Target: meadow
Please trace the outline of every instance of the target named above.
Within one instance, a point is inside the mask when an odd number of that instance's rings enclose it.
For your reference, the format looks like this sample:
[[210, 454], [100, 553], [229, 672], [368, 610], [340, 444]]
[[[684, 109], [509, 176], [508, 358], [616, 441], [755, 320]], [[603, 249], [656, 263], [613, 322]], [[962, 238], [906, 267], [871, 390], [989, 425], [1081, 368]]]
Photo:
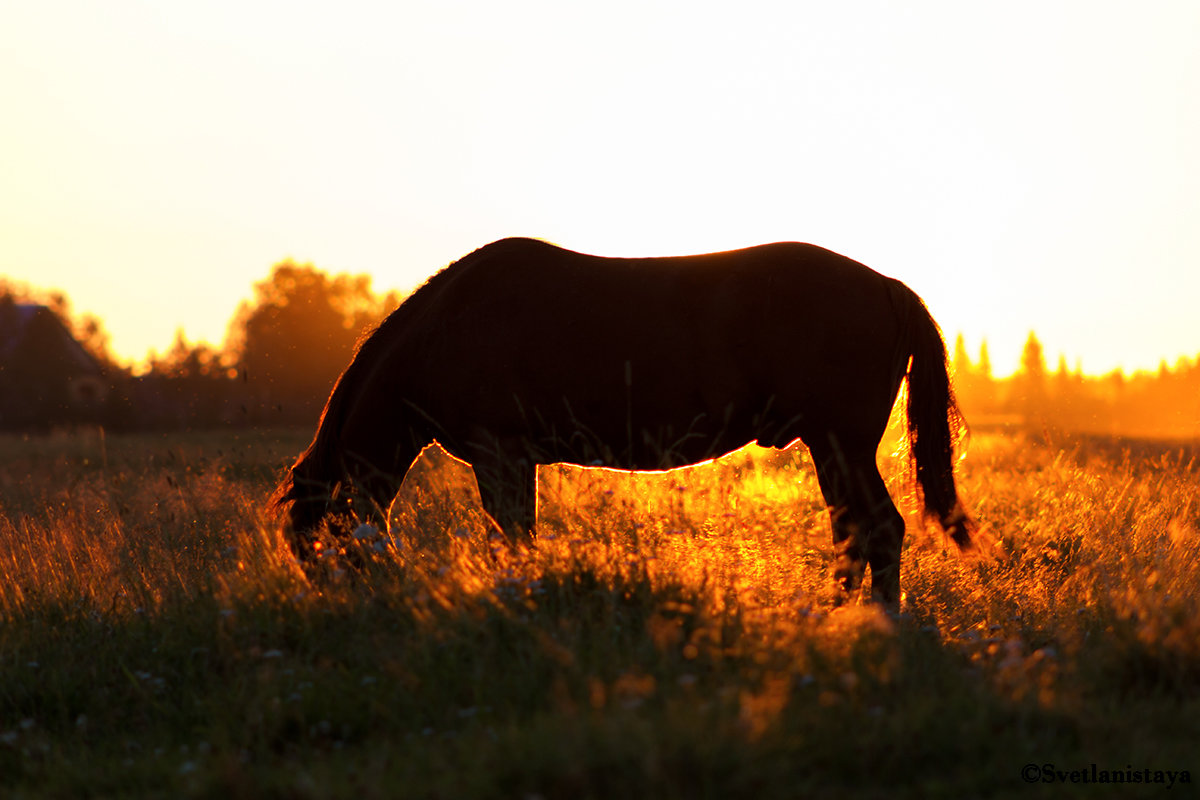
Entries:
[[[1194, 446], [976, 432], [960, 465], [960, 491], [983, 528], [981, 555], [965, 559], [905, 501], [904, 609], [897, 619], [866, 603], [833, 608], [827, 575], [832, 557], [828, 521], [806, 451], [742, 451], [707, 466], [651, 476], [560, 467], [541, 472], [541, 529], [537, 550], [516, 557], [492, 549], [469, 471], [443, 453], [427, 450], [392, 509], [392, 532], [355, 540], [366, 566], [355, 576], [332, 561], [313, 583], [296, 567], [263, 501], [309, 431], [106, 436], [98, 432], [0, 441], [0, 797], [415, 797], [448, 798], [1103, 797], [1188, 796], [1200, 779], [1200, 468]], [[885, 474], [897, 497], [909, 491], [906, 463], [884, 453]]]

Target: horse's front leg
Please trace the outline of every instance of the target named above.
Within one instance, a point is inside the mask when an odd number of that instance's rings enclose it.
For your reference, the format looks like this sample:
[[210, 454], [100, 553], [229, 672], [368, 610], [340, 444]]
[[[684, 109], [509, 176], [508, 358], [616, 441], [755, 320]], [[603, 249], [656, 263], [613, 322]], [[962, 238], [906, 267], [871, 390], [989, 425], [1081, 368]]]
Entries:
[[473, 466], [484, 510], [490, 517], [498, 534], [511, 550], [531, 546], [536, 520], [537, 485], [536, 467], [526, 456], [507, 460], [479, 460]]

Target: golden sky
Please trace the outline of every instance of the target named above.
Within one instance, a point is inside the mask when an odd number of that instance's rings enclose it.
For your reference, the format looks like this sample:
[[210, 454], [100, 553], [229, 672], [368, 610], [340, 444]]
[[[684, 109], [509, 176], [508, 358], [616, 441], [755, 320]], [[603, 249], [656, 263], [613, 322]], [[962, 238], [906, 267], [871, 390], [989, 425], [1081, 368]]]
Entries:
[[527, 235], [610, 256], [691, 253], [778, 240], [808, 241], [834, 249], [906, 282], [924, 297], [949, 336], [963, 331], [973, 352], [986, 336], [997, 373], [1012, 371], [1029, 330], [1037, 330], [1053, 363], [1060, 352], [1089, 372], [1143, 368], [1200, 350], [1200, 2], [1173, 2], [704, 2], [693, 0], [350, 2], [17, 0], [0, 4], [0, 275], [67, 292], [75, 308], [103, 318], [118, 356], [133, 362], [167, 348], [179, 326], [191, 338], [220, 343], [236, 305], [277, 261], [289, 256], [330, 271], [369, 272], [378, 289], [410, 288], [450, 261], [502, 235]]

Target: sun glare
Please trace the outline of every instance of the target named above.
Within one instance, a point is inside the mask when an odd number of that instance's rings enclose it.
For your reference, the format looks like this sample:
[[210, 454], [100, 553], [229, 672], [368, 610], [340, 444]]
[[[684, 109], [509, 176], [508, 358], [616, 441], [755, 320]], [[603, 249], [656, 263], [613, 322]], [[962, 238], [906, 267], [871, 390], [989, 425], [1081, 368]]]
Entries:
[[[404, 7], [364, 6], [338, 16], [297, 9], [281, 18], [271, 4], [255, 1], [194, 9], [117, 2], [101, 13], [56, 14], [54, 3], [6, 6], [0, 17], [0, 65], [13, 79], [0, 92], [13, 123], [0, 129], [6, 191], [0, 194], [0, 272], [69, 294], [75, 305], [104, 319], [119, 357], [134, 361], [168, 346], [177, 329], [218, 344], [237, 302], [271, 265], [289, 256], [325, 269], [372, 273], [380, 287], [410, 289], [439, 267], [493, 239], [522, 234], [609, 256], [688, 254], [783, 240], [810, 241], [855, 258], [918, 289], [947, 331], [990, 342], [998, 373], [1014, 367], [1029, 328], [1090, 371], [1154, 366], [1200, 349], [1187, 298], [1197, 296], [1197, 156], [1195, 8], [1185, 2], [1135, 10], [1070, 1], [1047, 8], [944, 7], [850, 9], [799, 4], [716, 14], [702, 7], [681, 16], [667, 5], [618, 2], [603, 15], [534, 3]], [[1111, 324], [1115, 306], [1129, 324]]]

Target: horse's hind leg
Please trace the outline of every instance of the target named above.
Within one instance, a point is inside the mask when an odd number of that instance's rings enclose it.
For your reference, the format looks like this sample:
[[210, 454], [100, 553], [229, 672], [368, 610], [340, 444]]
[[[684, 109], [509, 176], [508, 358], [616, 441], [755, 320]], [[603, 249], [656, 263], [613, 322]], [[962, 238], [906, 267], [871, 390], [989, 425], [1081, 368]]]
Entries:
[[876, 465], [874, 448], [844, 449], [832, 438], [828, 443], [814, 444], [812, 450], [822, 492], [830, 511], [837, 557], [832, 570], [838, 602], [842, 602], [860, 587], [866, 566], [870, 565], [872, 598], [892, 611], [899, 611], [900, 589], [900, 556], [905, 524], [892, 501]]
[[536, 466], [525, 458], [497, 463], [489, 461], [479, 462], [473, 465], [483, 507], [510, 548], [514, 548], [520, 543], [528, 544], [531, 540], [536, 520]]
[[872, 598], [894, 612], [899, 612], [901, 594], [900, 573], [900, 560], [905, 529], [903, 517], [896, 508], [876, 467], [868, 479], [866, 502], [872, 521], [867, 543], [867, 557], [872, 577]]

